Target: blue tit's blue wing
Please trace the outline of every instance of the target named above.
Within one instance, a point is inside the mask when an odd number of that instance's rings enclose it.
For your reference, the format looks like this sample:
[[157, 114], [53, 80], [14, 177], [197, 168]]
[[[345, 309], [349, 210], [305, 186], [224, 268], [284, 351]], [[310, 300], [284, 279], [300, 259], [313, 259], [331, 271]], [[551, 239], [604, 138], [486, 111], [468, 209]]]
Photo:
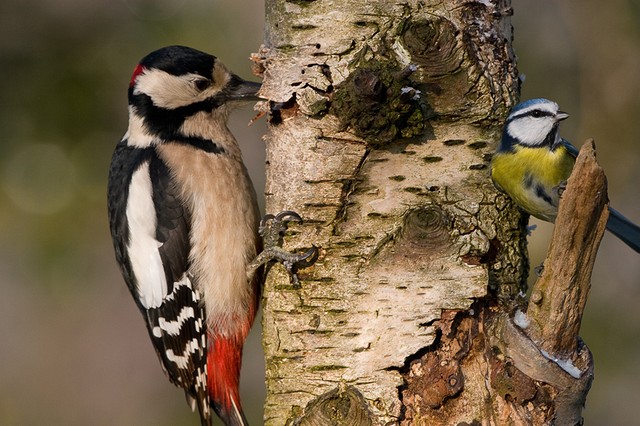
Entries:
[[616, 210], [610, 207], [609, 208], [609, 217], [607, 223], [607, 229], [630, 247], [637, 252], [640, 252], [640, 227], [629, 220]]
[[578, 149], [565, 139], [561, 138], [560, 144], [566, 148], [569, 153], [572, 157], [577, 158], [579, 151]]
[[[609, 207], [609, 218], [607, 222], [607, 229], [630, 247], [637, 252], [640, 252], [640, 227], [628, 219], [615, 209]], [[567, 150], [572, 157], [577, 157], [579, 150], [565, 139], [561, 139], [561, 143]]]

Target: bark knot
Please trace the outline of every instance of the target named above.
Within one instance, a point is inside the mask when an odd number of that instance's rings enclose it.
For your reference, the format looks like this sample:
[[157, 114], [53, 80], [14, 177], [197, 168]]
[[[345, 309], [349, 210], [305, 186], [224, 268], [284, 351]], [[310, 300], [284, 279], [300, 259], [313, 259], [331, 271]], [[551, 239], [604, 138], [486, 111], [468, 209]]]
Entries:
[[354, 65], [355, 70], [347, 79], [335, 87], [329, 112], [337, 117], [345, 127], [349, 128], [371, 146], [384, 146], [399, 138], [411, 138], [423, 134], [426, 127], [425, 123], [432, 116], [421, 92], [409, 78], [416, 66], [410, 66], [402, 70], [395, 62], [375, 60], [362, 61]]
[[361, 393], [354, 386], [347, 386], [343, 384], [321, 395], [309, 402], [302, 416], [286, 424], [293, 426], [373, 426], [373, 418], [366, 401]]

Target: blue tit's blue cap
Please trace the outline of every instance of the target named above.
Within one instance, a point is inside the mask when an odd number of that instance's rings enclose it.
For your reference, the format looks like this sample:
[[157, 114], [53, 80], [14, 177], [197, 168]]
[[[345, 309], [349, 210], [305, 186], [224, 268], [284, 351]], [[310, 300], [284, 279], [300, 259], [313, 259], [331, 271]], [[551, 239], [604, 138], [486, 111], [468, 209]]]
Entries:
[[536, 99], [532, 99], [524, 101], [514, 106], [511, 112], [516, 112], [529, 108], [534, 105], [539, 104], [546, 104], [551, 103], [553, 104], [554, 102], [544, 98], [534, 98]]

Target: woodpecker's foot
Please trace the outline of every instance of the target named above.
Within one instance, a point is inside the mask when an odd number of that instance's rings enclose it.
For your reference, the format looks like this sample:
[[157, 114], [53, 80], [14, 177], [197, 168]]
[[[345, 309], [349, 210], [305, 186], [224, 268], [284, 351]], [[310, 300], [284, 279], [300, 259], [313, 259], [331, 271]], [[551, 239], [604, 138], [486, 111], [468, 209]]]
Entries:
[[296, 270], [310, 266], [317, 260], [319, 253], [318, 249], [314, 246], [302, 253], [292, 253], [288, 252], [282, 248], [283, 238], [288, 222], [302, 222], [302, 218], [295, 212], [291, 211], [283, 211], [276, 215], [268, 214], [261, 219], [258, 231], [263, 240], [264, 249], [248, 267], [253, 271], [262, 265], [272, 261], [280, 261], [287, 270], [289, 274], [293, 285], [299, 285], [299, 281]]

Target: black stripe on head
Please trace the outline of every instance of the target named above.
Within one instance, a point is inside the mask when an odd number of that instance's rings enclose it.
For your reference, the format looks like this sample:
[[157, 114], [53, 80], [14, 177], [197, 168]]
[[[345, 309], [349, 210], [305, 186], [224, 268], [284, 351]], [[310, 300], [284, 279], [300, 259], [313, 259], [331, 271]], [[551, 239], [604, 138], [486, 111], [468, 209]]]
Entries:
[[520, 113], [512, 114], [507, 121], [507, 124], [517, 119], [528, 116], [533, 118], [550, 117], [555, 117], [555, 113], [553, 112], [541, 109], [534, 109], [530, 110], [524, 111]]
[[157, 50], [147, 55], [141, 60], [140, 65], [147, 69], [158, 69], [177, 76], [191, 73], [200, 75], [207, 78], [211, 78], [216, 57], [207, 53], [199, 51], [195, 49], [183, 46], [169, 46]]
[[133, 89], [129, 88], [130, 103], [134, 108], [137, 114], [142, 117], [147, 128], [151, 133], [165, 140], [175, 139], [180, 137], [179, 130], [184, 123], [185, 119], [201, 111], [210, 112], [221, 105], [222, 101], [214, 98], [210, 98], [205, 100], [181, 107], [173, 109], [168, 109], [160, 108], [154, 105], [152, 100], [147, 94], [133, 94]]

